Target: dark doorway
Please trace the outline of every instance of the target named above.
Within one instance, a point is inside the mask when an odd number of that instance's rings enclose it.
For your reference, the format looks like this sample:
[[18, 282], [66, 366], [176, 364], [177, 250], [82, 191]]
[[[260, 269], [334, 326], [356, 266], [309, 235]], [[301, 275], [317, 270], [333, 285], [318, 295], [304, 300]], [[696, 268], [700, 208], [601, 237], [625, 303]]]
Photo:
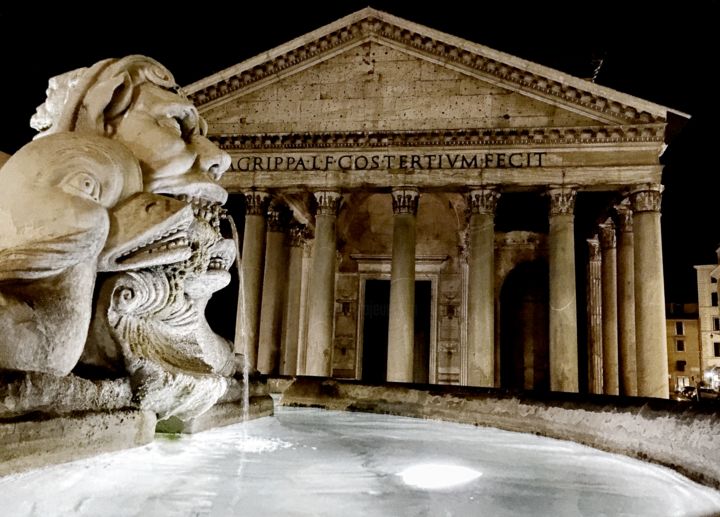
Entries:
[[362, 380], [366, 382], [374, 382], [381, 383], [386, 381], [388, 341], [390, 281], [386, 280], [366, 280], [365, 285], [364, 318], [363, 329]]
[[413, 381], [416, 383], [429, 383], [429, 365], [430, 343], [431, 321], [431, 281], [427, 281], [416, 281], [415, 286], [415, 305], [414, 328], [414, 347], [413, 370]]
[[[366, 280], [365, 287], [363, 338], [362, 381], [384, 383], [387, 377], [387, 363], [390, 284], [390, 280]], [[414, 345], [413, 368], [413, 382], [420, 383], [429, 383], [429, 359], [430, 347], [432, 286], [431, 281], [416, 281], [415, 287]]]
[[508, 274], [501, 290], [500, 303], [501, 320], [500, 337], [500, 384], [502, 388], [544, 391], [549, 390], [549, 346], [548, 307], [549, 303], [548, 288], [548, 268], [544, 262], [535, 261], [521, 264]]

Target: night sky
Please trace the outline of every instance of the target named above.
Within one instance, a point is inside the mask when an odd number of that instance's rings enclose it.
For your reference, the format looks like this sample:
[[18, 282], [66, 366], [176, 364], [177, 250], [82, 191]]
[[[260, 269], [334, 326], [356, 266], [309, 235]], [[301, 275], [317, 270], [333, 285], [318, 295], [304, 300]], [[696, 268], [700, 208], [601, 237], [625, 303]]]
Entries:
[[[692, 115], [692, 119], [670, 145], [662, 159], [664, 164], [663, 239], [667, 301], [690, 302], [696, 301], [694, 264], [717, 263], [715, 250], [720, 242], [720, 217], [715, 216], [720, 178], [719, 143], [711, 120], [720, 119], [717, 85], [710, 77], [716, 70], [720, 48], [720, 1], [674, 2], [671, 10], [654, 2], [467, 2], [447, 1], [426, 3], [375, 0], [369, 5], [412, 21], [581, 77], [591, 77], [598, 58], [605, 58], [597, 79], [598, 83]], [[105, 4], [100, 12], [87, 12], [75, 7], [0, 8], [0, 54], [3, 68], [2, 95], [3, 130], [0, 134], [0, 150], [13, 153], [35, 134], [27, 124], [37, 105], [44, 101], [48, 77], [79, 67], [88, 66], [100, 59], [138, 53], [149, 55], [169, 67], [180, 84], [188, 84], [322, 26], [368, 5], [368, 1], [337, 1], [332, 3], [304, 2], [257, 2], [247, 8], [247, 2], [197, 2], [191, 10], [181, 11], [176, 3], [163, 8], [132, 2]]]

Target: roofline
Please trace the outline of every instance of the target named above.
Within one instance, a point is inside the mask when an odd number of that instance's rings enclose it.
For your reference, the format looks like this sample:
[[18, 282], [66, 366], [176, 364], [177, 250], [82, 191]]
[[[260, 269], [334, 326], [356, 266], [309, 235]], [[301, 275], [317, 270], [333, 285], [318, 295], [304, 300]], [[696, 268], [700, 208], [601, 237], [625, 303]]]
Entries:
[[243, 71], [262, 64], [303, 45], [321, 38], [335, 31], [369, 17], [373, 17], [435, 39], [516, 67], [538, 75], [548, 77], [555, 81], [628, 105], [634, 108], [666, 119], [670, 113], [685, 119], [691, 118], [689, 114], [582, 79], [552, 68], [542, 65], [436, 30], [370, 7], [362, 9], [278, 46], [188, 85], [183, 88], [186, 93], [191, 94], [230, 78]]

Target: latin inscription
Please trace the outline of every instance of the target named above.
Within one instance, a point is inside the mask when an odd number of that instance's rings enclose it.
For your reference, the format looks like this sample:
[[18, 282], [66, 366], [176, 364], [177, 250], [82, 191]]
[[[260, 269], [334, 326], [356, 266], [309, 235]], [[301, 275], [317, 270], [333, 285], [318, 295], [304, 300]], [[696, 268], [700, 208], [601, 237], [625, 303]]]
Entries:
[[488, 153], [466, 154], [445, 153], [441, 154], [355, 154], [333, 155], [257, 155], [243, 156], [233, 161], [234, 169], [241, 172], [286, 171], [292, 172], [305, 171], [400, 170], [470, 169], [542, 167], [546, 152], [511, 152], [509, 153]]

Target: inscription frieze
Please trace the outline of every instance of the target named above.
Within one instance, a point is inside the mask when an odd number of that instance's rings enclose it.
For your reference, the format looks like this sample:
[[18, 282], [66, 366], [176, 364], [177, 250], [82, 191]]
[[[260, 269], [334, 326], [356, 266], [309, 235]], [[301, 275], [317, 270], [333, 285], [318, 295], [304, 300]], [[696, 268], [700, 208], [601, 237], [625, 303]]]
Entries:
[[379, 170], [397, 171], [418, 170], [477, 169], [514, 169], [544, 166], [547, 152], [498, 152], [496, 153], [435, 153], [431, 154], [409, 153], [352, 153], [337, 155], [332, 154], [312, 155], [282, 154], [269, 154], [240, 156], [233, 160], [233, 170], [240, 172], [285, 172]]

